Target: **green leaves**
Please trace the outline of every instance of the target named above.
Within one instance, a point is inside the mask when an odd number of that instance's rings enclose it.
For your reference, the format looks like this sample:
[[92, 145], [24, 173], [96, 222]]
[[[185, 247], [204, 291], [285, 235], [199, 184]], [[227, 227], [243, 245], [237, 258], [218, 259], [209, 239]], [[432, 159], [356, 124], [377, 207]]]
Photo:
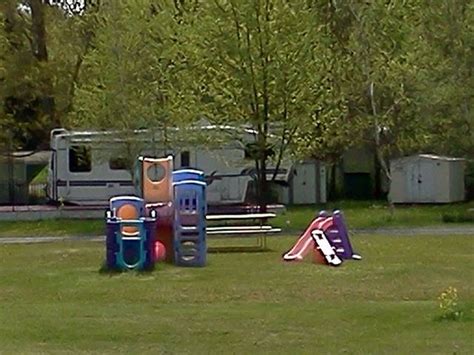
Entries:
[[[253, 0], [244, 2], [222, 1], [202, 3], [197, 15], [199, 19], [189, 30], [190, 35], [187, 42], [192, 49], [189, 54], [193, 64], [191, 76], [199, 78], [200, 85], [197, 91], [199, 97], [196, 103], [202, 113], [212, 121], [218, 123], [249, 124], [265, 137], [270, 133], [282, 138], [280, 148], [286, 150], [295, 136], [304, 136], [312, 125], [311, 117], [315, 111], [324, 106], [328, 117], [338, 105], [326, 105], [327, 102], [332, 102], [334, 89], [328, 79], [327, 70], [328, 50], [321, 39], [320, 29], [313, 24], [314, 10], [303, 3], [293, 3], [285, 1], [263, 1]], [[287, 137], [290, 131], [292, 137]]]
[[178, 26], [174, 18], [175, 8], [166, 2], [161, 3], [160, 11], [150, 9], [153, 2], [146, 0], [136, 0], [129, 2], [107, 2], [98, 15], [101, 25], [98, 29], [93, 43], [94, 49], [85, 58], [85, 74], [79, 86], [75, 102], [77, 123], [84, 126], [93, 126], [103, 128], [131, 129], [166, 126], [172, 118], [170, 110], [176, 107], [179, 99], [179, 74], [182, 69], [182, 58], [176, 41]]
[[[309, 156], [335, 160], [351, 145], [370, 144], [378, 148], [386, 160], [392, 156], [423, 150], [446, 154], [466, 155], [474, 154], [473, 82], [474, 14], [472, 2], [467, 0], [441, 1], [435, 7], [427, 0], [413, 0], [400, 2], [334, 1], [319, 0], [292, 2], [285, 0], [245, 0], [183, 1], [161, 0], [103, 1], [80, 16], [65, 16], [59, 8], [43, 5], [47, 38], [48, 62], [35, 60], [31, 17], [16, 12], [16, 0], [2, 1], [0, 16], [0, 97], [3, 106], [11, 95], [29, 104], [46, 92], [54, 99], [54, 116], [61, 125], [102, 129], [122, 129], [151, 128], [164, 131], [169, 127], [188, 127], [203, 117], [215, 124], [249, 125], [260, 133], [262, 152], [269, 145], [277, 148], [276, 161], [289, 151], [300, 158]], [[43, 117], [35, 123], [49, 129]], [[6, 110], [2, 110], [0, 120], [7, 123]]]
[[431, 132], [430, 146], [445, 154], [452, 154], [464, 156], [474, 156], [474, 115], [472, 106], [474, 95], [474, 81], [472, 69], [474, 65], [474, 24], [474, 6], [471, 1], [463, 0], [458, 0], [454, 2], [443, 1], [436, 7], [428, 7], [421, 18], [421, 28], [420, 35], [425, 41], [426, 45], [423, 49], [420, 66], [424, 72], [423, 91], [422, 98], [427, 116], [432, 117], [433, 122]]

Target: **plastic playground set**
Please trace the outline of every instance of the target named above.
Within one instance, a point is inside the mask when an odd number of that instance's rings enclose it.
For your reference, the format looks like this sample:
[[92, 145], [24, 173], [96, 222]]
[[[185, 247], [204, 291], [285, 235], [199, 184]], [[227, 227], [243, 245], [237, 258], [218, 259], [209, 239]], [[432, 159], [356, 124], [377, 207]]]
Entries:
[[[208, 249], [207, 244], [207, 235], [242, 236], [258, 234], [264, 236], [259, 242], [260, 251], [266, 248], [265, 236], [272, 233], [280, 233], [281, 229], [262, 224], [249, 226], [235, 225], [235, 221], [246, 220], [257, 220], [262, 223], [276, 215], [271, 213], [250, 213], [226, 215], [207, 215], [205, 174], [201, 171], [193, 169], [173, 170], [173, 157], [164, 158], [139, 157], [135, 169], [135, 184], [138, 196], [119, 196], [111, 198], [106, 213], [106, 267], [110, 270], [152, 270], [156, 263], [164, 261], [178, 266], [201, 267], [206, 265]], [[306, 255], [312, 251], [314, 263], [338, 266], [345, 260], [362, 258], [352, 250], [346, 226], [341, 211], [336, 211], [331, 215], [322, 211], [299, 238], [293, 247], [281, 258], [286, 262], [303, 260]], [[207, 227], [206, 221], [222, 220], [231, 224], [218, 227]]]
[[181, 266], [204, 266], [206, 262], [206, 187], [202, 171], [188, 169], [173, 171], [173, 161], [172, 157], [157, 159], [145, 157], [139, 157], [135, 170], [135, 183], [139, 196], [123, 196], [115, 197], [110, 200], [109, 209], [106, 214], [106, 268], [124, 270], [130, 269], [147, 270], [152, 269], [157, 261], [165, 260]]
[[325, 211], [320, 212], [317, 218], [314, 219], [303, 234], [299, 238], [293, 247], [283, 255], [283, 261], [301, 261], [308, 253], [312, 252], [313, 256], [313, 261], [316, 263], [337, 266], [341, 265], [344, 260], [360, 260], [363, 258], [354, 251], [350, 242], [349, 234], [341, 211], [335, 210], [332, 215]]

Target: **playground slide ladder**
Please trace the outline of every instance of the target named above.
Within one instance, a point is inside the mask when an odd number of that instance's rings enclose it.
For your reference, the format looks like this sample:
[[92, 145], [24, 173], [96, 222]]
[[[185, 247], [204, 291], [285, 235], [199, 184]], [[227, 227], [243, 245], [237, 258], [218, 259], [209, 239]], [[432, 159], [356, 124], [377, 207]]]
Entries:
[[[207, 247], [206, 238], [206, 201], [205, 197], [206, 189], [206, 183], [192, 173], [185, 172], [181, 176], [178, 174], [174, 175], [177, 181], [173, 183], [175, 216], [174, 225], [174, 261], [177, 266], [191, 266], [198, 267], [205, 266], [206, 262]], [[187, 180], [183, 177], [195, 178], [191, 180]]]

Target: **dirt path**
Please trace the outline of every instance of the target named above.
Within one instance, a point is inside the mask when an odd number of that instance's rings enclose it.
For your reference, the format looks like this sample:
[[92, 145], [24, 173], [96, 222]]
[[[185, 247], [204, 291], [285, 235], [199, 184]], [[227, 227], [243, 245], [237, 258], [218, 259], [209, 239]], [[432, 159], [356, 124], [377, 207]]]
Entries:
[[[465, 235], [474, 236], [474, 225], [468, 225], [464, 226], [454, 226], [450, 227], [442, 226], [418, 227], [414, 228], [382, 228], [360, 229], [351, 229], [350, 232], [352, 236], [363, 235], [375, 235], [398, 236], [404, 236], [433, 235], [437, 235], [441, 236], [446, 235]], [[0, 237], [0, 244], [23, 244], [46, 243], [68, 241], [80, 241], [103, 242], [106, 238], [103, 236], [65, 236], [61, 237], [47, 236], [36, 236], [34, 237]], [[283, 231], [283, 235], [295, 235], [295, 237], [302, 233], [299, 231]], [[278, 235], [268, 237], [278, 237]]]
[[468, 225], [464, 226], [432, 226], [426, 227], [404, 228], [401, 227], [387, 228], [355, 229], [350, 230], [351, 233], [355, 235], [360, 234], [375, 234], [393, 236], [423, 235], [474, 235], [474, 225]]

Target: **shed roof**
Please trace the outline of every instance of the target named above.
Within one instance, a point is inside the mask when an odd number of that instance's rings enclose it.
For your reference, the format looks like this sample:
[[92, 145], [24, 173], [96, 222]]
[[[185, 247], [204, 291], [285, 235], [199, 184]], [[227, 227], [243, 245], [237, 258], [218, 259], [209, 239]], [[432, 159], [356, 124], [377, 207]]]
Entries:
[[[16, 162], [20, 162], [28, 164], [48, 164], [51, 153], [50, 151], [18, 151], [11, 153], [11, 158]], [[4, 160], [8, 159], [8, 156], [0, 156], [0, 160]]]
[[443, 156], [431, 154], [416, 154], [409, 156], [403, 157], [396, 159], [394, 159], [391, 161], [400, 163], [422, 159], [428, 160], [445, 161], [453, 162], [456, 161], [465, 161], [465, 159], [464, 158], [452, 157]]
[[420, 158], [436, 160], [455, 161], [462, 161], [466, 160], [464, 158], [452, 157], [442, 156], [430, 154], [420, 154], [418, 155]]

